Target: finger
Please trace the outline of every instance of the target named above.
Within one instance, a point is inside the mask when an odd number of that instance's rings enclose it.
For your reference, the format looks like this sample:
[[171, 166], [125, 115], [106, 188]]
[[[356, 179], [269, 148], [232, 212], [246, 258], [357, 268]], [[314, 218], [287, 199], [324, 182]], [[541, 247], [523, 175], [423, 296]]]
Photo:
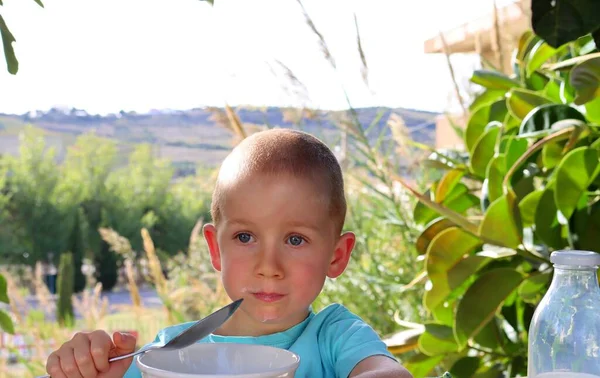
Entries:
[[74, 357], [78, 367], [79, 371], [84, 378], [95, 378], [97, 375], [97, 370], [92, 357], [90, 353], [90, 345], [89, 341], [74, 348]]
[[132, 335], [128, 333], [116, 332], [113, 335], [113, 339], [119, 355], [127, 354], [133, 352], [136, 346], [136, 338]]
[[109, 353], [114, 346], [112, 341], [109, 335], [102, 331], [95, 331], [90, 334], [90, 352], [93, 359], [94, 364], [98, 372], [106, 372], [110, 369], [109, 362]]
[[74, 356], [74, 351], [72, 347], [68, 346], [64, 346], [60, 348], [58, 355], [60, 359], [60, 365], [62, 370], [65, 374], [67, 378], [83, 378], [81, 375]]
[[62, 370], [60, 362], [60, 359], [56, 353], [51, 353], [47, 360], [46, 367], [46, 372], [53, 378], [67, 378], [63, 371]]

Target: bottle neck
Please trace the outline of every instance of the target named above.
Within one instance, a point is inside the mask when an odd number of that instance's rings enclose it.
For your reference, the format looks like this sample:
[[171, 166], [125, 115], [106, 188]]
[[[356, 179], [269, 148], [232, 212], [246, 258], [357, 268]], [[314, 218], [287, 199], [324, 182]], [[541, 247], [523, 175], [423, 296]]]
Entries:
[[553, 290], [562, 287], [567, 287], [576, 288], [588, 292], [600, 292], [600, 289], [597, 272], [597, 267], [581, 266], [572, 266], [556, 265], [554, 268], [554, 275], [551, 286]]

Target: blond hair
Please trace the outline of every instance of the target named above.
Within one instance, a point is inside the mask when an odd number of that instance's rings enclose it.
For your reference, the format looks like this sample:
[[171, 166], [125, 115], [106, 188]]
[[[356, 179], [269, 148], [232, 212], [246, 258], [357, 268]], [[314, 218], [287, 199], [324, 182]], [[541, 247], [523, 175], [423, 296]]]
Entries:
[[269, 175], [286, 174], [299, 178], [310, 180], [322, 188], [329, 201], [329, 209], [330, 215], [336, 226], [336, 232], [341, 232], [345, 219], [347, 206], [345, 198], [343, 177], [340, 165], [332, 151], [319, 139], [307, 133], [295, 130], [285, 129], [268, 129], [254, 134], [243, 140], [223, 161], [212, 197], [211, 214], [214, 223], [218, 224], [221, 217], [222, 202], [227, 188], [231, 182], [236, 181], [253, 174], [265, 174]]

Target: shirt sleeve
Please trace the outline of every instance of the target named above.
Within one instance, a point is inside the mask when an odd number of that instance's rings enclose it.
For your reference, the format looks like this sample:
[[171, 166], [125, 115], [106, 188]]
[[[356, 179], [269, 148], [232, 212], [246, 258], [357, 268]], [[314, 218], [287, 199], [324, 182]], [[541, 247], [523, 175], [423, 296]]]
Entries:
[[327, 325], [322, 328], [323, 336], [322, 340], [327, 344], [323, 349], [326, 353], [330, 353], [328, 360], [332, 362], [336, 378], [347, 378], [358, 363], [367, 358], [373, 356], [382, 355], [396, 360], [393, 355], [389, 352], [386, 345], [374, 330], [359, 317], [353, 314], [343, 307], [338, 307], [331, 315]]

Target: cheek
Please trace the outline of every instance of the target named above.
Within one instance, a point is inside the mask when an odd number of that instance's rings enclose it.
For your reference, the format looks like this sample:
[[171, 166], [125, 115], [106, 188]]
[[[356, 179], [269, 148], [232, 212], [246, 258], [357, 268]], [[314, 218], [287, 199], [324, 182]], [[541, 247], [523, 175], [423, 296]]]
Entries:
[[315, 258], [304, 261], [296, 261], [290, 262], [288, 271], [287, 272], [288, 278], [292, 281], [292, 285], [304, 291], [310, 292], [311, 291], [320, 291], [325, 280], [328, 266], [327, 260]]

